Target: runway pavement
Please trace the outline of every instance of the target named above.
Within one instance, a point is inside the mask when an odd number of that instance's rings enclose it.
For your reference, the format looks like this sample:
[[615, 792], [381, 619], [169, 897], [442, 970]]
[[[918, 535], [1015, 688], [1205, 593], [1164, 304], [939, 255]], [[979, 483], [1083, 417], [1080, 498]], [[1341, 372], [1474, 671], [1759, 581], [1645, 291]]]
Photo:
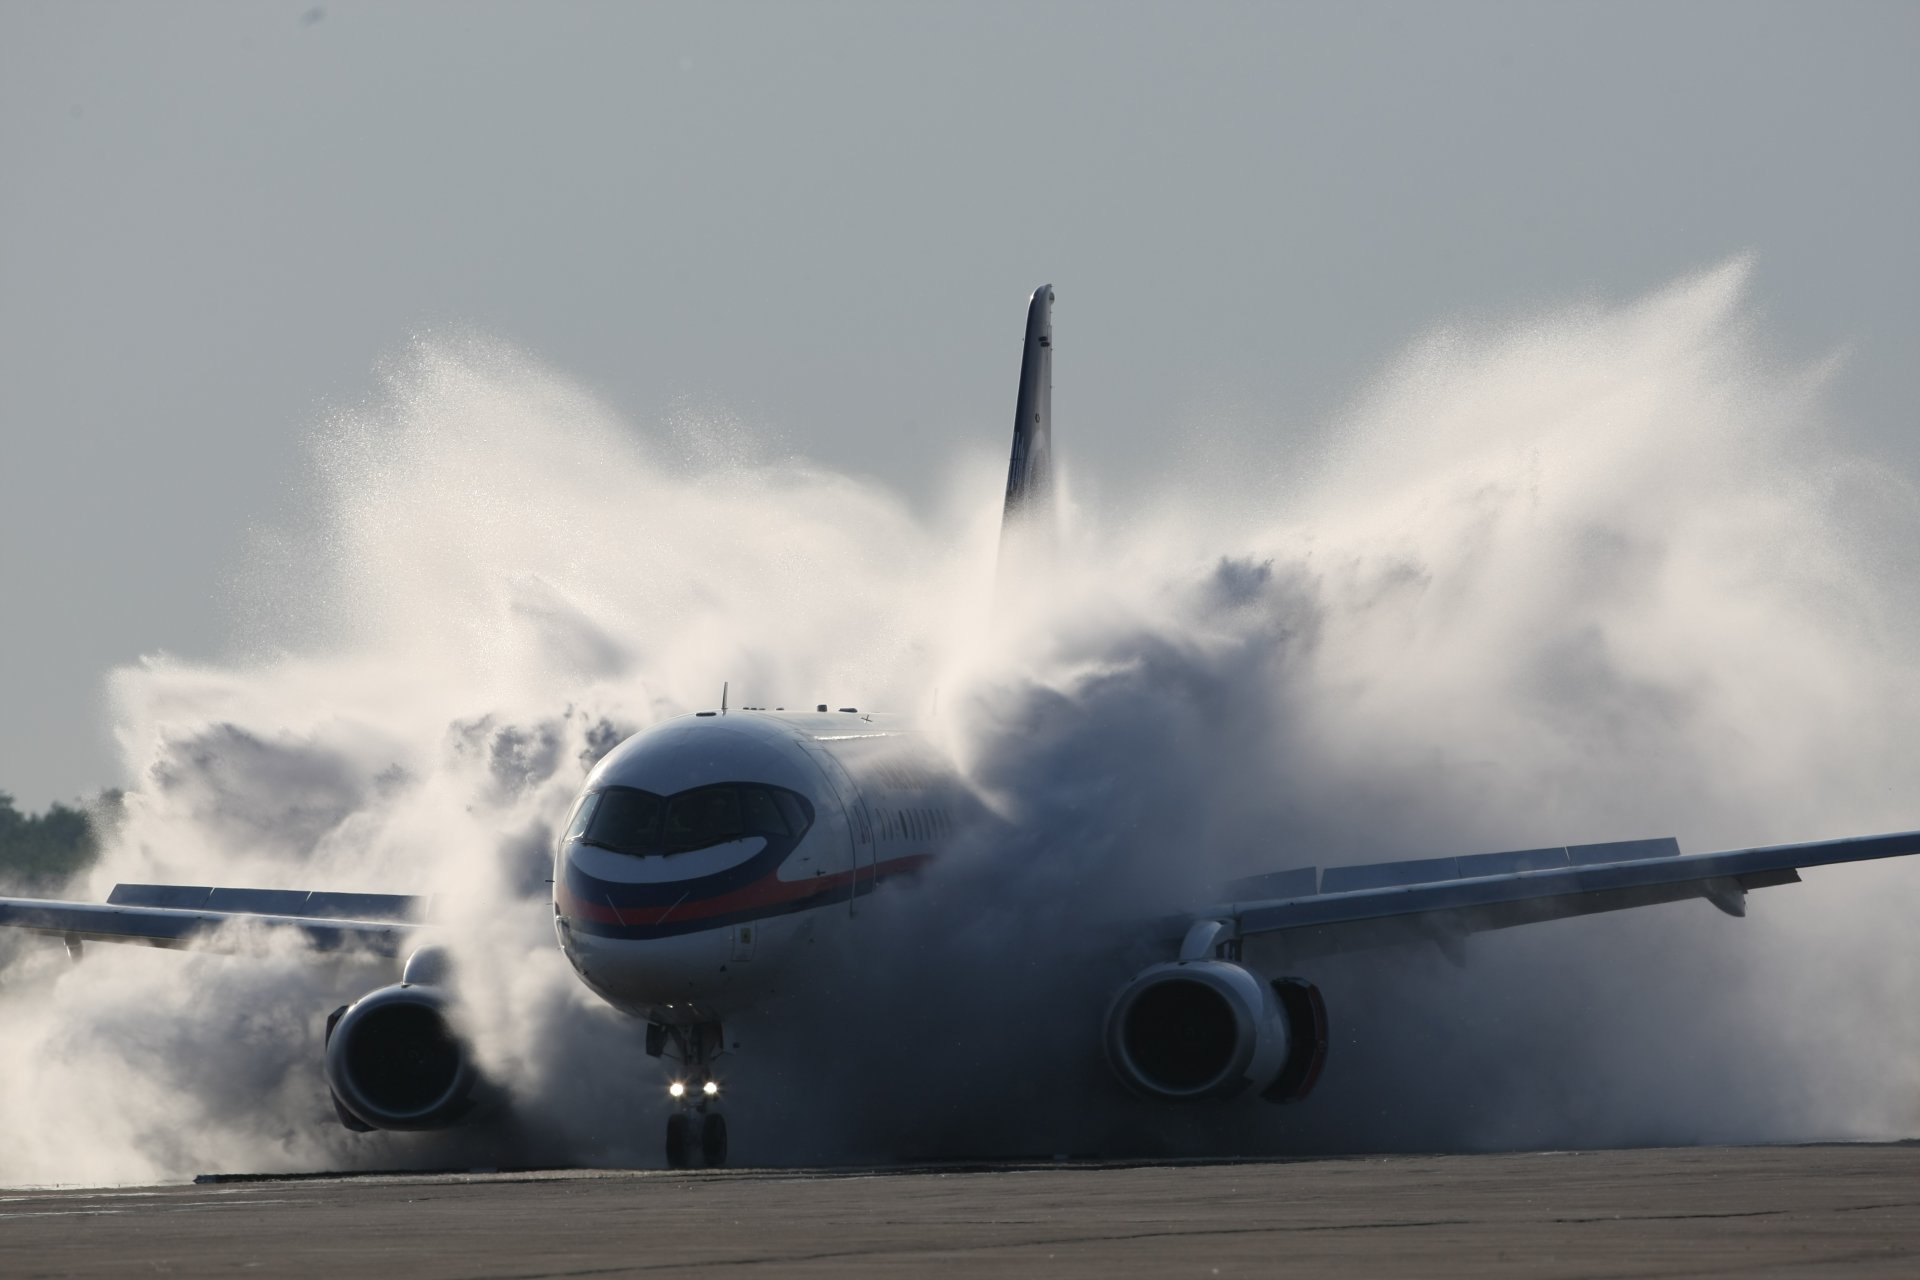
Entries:
[[1052, 1165], [894, 1171], [569, 1172], [259, 1180], [137, 1189], [0, 1191], [0, 1276], [313, 1274], [405, 1277], [520, 1277], [975, 1274], [1086, 1276], [1665, 1276], [1920, 1276], [1920, 1144], [1657, 1150], [1146, 1165]]

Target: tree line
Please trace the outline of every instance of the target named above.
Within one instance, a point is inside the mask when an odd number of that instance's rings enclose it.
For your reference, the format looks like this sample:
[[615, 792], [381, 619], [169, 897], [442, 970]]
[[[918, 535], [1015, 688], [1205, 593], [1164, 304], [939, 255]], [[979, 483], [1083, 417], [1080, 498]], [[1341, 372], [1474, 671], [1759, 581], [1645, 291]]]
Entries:
[[0, 889], [15, 892], [40, 892], [56, 888], [91, 865], [98, 855], [104, 835], [120, 815], [122, 792], [106, 790], [86, 809], [55, 802], [42, 814], [20, 813], [11, 795], [0, 790]]

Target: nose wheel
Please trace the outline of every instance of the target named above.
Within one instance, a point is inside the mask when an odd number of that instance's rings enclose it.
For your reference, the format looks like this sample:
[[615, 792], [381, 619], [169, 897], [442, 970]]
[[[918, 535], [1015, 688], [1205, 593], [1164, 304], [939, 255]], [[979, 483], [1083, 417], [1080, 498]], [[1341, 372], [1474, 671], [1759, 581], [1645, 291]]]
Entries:
[[723, 1168], [727, 1165], [728, 1149], [727, 1123], [723, 1114], [716, 1111], [705, 1114], [701, 1137], [702, 1156], [708, 1168]]
[[728, 1136], [725, 1116], [717, 1111], [677, 1111], [668, 1118], [666, 1137], [666, 1155], [668, 1168], [685, 1169], [697, 1167], [722, 1168], [726, 1166], [728, 1153]]
[[677, 1111], [668, 1117], [666, 1133], [666, 1161], [669, 1168], [682, 1169], [691, 1167], [693, 1161], [695, 1113]]
[[[702, 1023], [683, 1027], [655, 1023], [648, 1027], [648, 1054], [677, 1057], [681, 1066], [667, 1088], [676, 1110], [667, 1119], [665, 1150], [667, 1167], [674, 1169], [726, 1167], [728, 1157], [728, 1132], [725, 1118], [718, 1108], [720, 1086], [711, 1071], [711, 1061], [722, 1053], [724, 1044], [720, 1023]], [[667, 1054], [668, 1040], [676, 1052]]]

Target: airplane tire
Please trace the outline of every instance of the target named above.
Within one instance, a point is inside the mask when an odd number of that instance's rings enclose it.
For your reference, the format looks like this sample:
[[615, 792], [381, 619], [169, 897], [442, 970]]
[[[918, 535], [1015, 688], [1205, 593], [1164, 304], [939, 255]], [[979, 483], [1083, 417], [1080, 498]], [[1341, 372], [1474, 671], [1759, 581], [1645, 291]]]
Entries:
[[721, 1168], [726, 1166], [728, 1155], [728, 1134], [724, 1116], [716, 1112], [708, 1114], [705, 1118], [701, 1136], [701, 1146], [705, 1165], [710, 1168]]
[[681, 1169], [692, 1167], [695, 1146], [694, 1118], [689, 1112], [677, 1111], [668, 1117], [666, 1137], [666, 1160], [668, 1168]]

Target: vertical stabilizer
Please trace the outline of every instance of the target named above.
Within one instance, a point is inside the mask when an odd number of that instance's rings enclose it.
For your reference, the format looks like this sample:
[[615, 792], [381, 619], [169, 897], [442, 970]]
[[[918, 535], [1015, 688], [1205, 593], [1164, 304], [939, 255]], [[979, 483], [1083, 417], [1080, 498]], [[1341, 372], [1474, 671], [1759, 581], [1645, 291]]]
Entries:
[[1054, 519], [1053, 466], [1051, 434], [1051, 310], [1055, 291], [1045, 284], [1033, 292], [1027, 316], [1017, 404], [1003, 518], [1002, 569], [1014, 553], [1007, 544], [1014, 533], [1043, 541], [1051, 538]]

